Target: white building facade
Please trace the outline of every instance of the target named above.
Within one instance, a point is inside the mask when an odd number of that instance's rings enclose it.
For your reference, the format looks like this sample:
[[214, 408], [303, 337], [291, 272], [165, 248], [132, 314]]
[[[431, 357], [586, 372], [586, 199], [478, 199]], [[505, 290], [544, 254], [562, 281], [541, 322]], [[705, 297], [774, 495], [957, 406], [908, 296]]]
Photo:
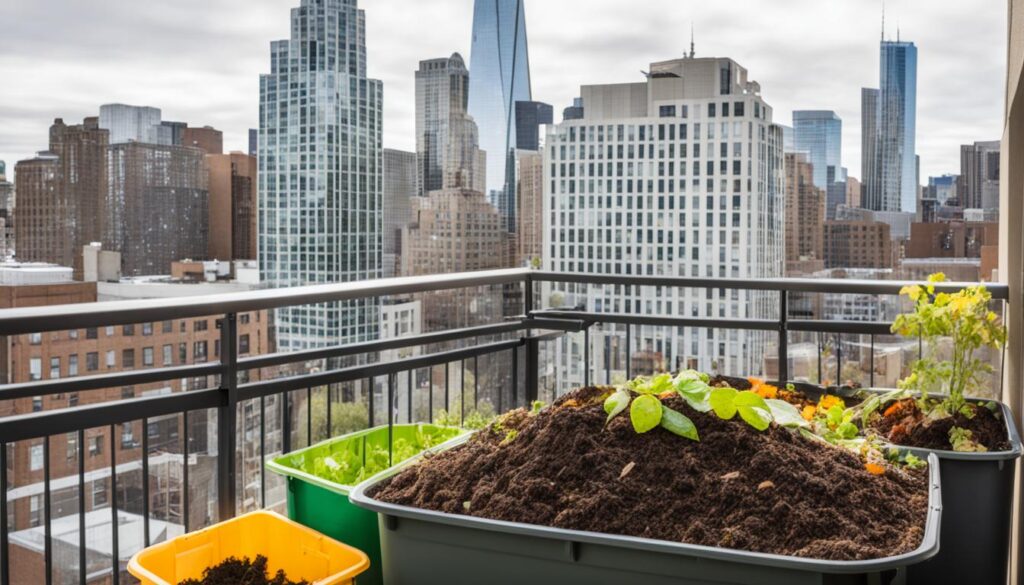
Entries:
[[[784, 183], [782, 130], [772, 123], [772, 110], [761, 97], [758, 84], [747, 79], [747, 71], [730, 59], [692, 57], [652, 64], [646, 82], [582, 87], [584, 118], [564, 122], [549, 129], [544, 154], [544, 267], [552, 271], [606, 275], [701, 278], [711, 282], [720, 278], [758, 279], [784, 276]], [[544, 289], [545, 304], [580, 307], [590, 312], [738, 320], [776, 317], [778, 308], [777, 295], [737, 290], [570, 284], [555, 284]], [[743, 375], [760, 372], [768, 338], [763, 332], [634, 326], [631, 341], [633, 374], [644, 373], [644, 363], [673, 370], [683, 367]], [[591, 382], [624, 377], [625, 327], [607, 325], [591, 332]], [[557, 388], [562, 389], [584, 383], [582, 333], [554, 343]]]

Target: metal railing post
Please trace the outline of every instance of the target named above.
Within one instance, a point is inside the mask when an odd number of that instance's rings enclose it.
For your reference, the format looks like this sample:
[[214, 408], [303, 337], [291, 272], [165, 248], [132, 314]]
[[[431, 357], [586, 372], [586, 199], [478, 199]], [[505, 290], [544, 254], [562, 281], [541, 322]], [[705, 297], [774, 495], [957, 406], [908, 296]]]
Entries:
[[780, 293], [780, 303], [779, 307], [780, 311], [778, 341], [778, 374], [779, 382], [784, 385], [788, 382], [789, 375], [788, 368], [788, 291], [782, 290]]
[[525, 396], [527, 405], [532, 405], [533, 402], [539, 399], [539, 340], [532, 337], [525, 338], [525, 374], [524, 378], [525, 388]]
[[219, 323], [221, 331], [221, 391], [226, 394], [225, 404], [218, 409], [218, 449], [217, 472], [219, 520], [223, 521], [235, 517], [236, 507], [236, 477], [235, 470], [237, 406], [238, 401], [237, 384], [237, 315], [229, 312]]

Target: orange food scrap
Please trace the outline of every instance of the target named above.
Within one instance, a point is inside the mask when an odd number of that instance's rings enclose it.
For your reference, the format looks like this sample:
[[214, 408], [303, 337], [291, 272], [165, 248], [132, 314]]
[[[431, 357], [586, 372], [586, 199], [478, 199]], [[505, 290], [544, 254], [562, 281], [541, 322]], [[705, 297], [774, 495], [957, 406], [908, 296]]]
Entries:
[[838, 405], [843, 408], [845, 408], [845, 404], [843, 400], [836, 396], [832, 395], [823, 395], [819, 401], [818, 408], [822, 410], [828, 410], [834, 406]]
[[897, 413], [902, 409], [900, 402], [895, 402], [885, 410], [883, 414], [884, 417], [889, 417]]
[[876, 463], [866, 463], [865, 466], [866, 470], [873, 475], [883, 475], [885, 471], [885, 467]]
[[563, 403], [561, 407], [568, 408], [578, 408], [582, 405], [575, 399], [570, 399]]
[[757, 387], [764, 384], [764, 380], [761, 379], [756, 377], [751, 376], [747, 378], [748, 382], [750, 383], [752, 387], [756, 388]]
[[754, 391], [763, 398], [768, 399], [773, 399], [777, 398], [779, 390], [774, 386], [766, 384], [762, 384], [755, 387]]
[[667, 399], [677, 394], [674, 390], [670, 390], [661, 393], [657, 396], [661, 399]]
[[801, 414], [804, 419], [809, 421], [812, 420], [817, 410], [815, 406], [811, 405], [807, 405], [802, 409]]

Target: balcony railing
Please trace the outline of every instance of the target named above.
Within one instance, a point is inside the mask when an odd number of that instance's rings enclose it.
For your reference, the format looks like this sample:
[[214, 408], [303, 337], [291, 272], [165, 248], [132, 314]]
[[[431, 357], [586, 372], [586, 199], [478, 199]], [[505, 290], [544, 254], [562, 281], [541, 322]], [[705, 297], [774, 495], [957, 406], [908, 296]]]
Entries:
[[[591, 329], [598, 324], [625, 328], [625, 376], [630, 378], [633, 337], [636, 326], [761, 331], [773, 341], [779, 380], [789, 380], [790, 334], [849, 334], [869, 337], [873, 353], [875, 337], [889, 334], [890, 322], [793, 319], [790, 304], [795, 296], [819, 294], [897, 295], [905, 283], [891, 281], [710, 279], [587, 275], [511, 269], [495, 271], [406, 278], [187, 298], [96, 303], [0, 310], [0, 337], [214, 316], [219, 316], [220, 355], [218, 361], [0, 386], [0, 406], [23, 399], [212, 376], [220, 381], [215, 387], [13, 415], [0, 418], [0, 475], [0, 564], [0, 585], [13, 583], [9, 509], [20, 497], [11, 484], [9, 445], [42, 439], [42, 574], [36, 582], [93, 582], [98, 574], [116, 585], [125, 579], [119, 529], [108, 530], [110, 562], [91, 558], [89, 535], [98, 514], [109, 514], [110, 527], [118, 527], [127, 522], [119, 509], [118, 475], [126, 471], [116, 458], [124, 437], [116, 426], [141, 422], [141, 537], [136, 547], [152, 544], [166, 523], [150, 516], [150, 422], [162, 417], [181, 416], [181, 468], [170, 471], [183, 487], [179, 512], [184, 531], [190, 530], [190, 506], [211, 504], [189, 497], [195, 453], [190, 453], [190, 417], [202, 417], [216, 436], [213, 503], [219, 520], [239, 513], [239, 452], [258, 454], [258, 507], [271, 505], [262, 462], [273, 452], [285, 452], [315, 441], [313, 389], [365, 381], [368, 397], [367, 425], [396, 422], [400, 378], [405, 374], [406, 420], [414, 420], [412, 404], [416, 392], [433, 392], [434, 384], [414, 388], [413, 372], [444, 365], [445, 408], [453, 406], [448, 394], [451, 364], [460, 364], [459, 407], [464, 415], [468, 400], [464, 377], [472, 371], [474, 408], [479, 400], [479, 359], [508, 355], [507, 372], [490, 383], [509, 385], [494, 392], [497, 412], [528, 404], [539, 396], [542, 345], [570, 332], [584, 337], [585, 384], [598, 374], [591, 366]], [[502, 287], [506, 295], [511, 292], [521, 310], [499, 322], [295, 352], [239, 357], [239, 314], [334, 301], [401, 296], [480, 287]], [[537, 302], [540, 286], [617, 286], [760, 291], [773, 297], [774, 308], [768, 317], [748, 319], [619, 313], [546, 307]], [[110, 459], [106, 469], [86, 470], [86, 430], [109, 428], [109, 441]], [[64, 435], [76, 445], [67, 451], [69, 464], [74, 458], [77, 477], [51, 477], [51, 442]], [[53, 493], [58, 482], [61, 489], [77, 489], [77, 511], [56, 517]], [[95, 500], [86, 511], [86, 486], [99, 472], [110, 485], [105, 502]], [[275, 403], [281, 432], [272, 449], [268, 444], [268, 404]], [[302, 373], [250, 382], [246, 373], [292, 367]], [[995, 300], [1004, 304], [1009, 296], [1006, 285], [988, 285]], [[407, 349], [428, 350], [396, 359], [380, 353]], [[325, 412], [329, 435], [335, 402], [329, 391]], [[259, 416], [238, 412], [246, 404], [259, 408]], [[959, 290], [964, 284], [938, 284], [939, 290]], [[611, 381], [610, 359], [605, 358], [605, 381]], [[77, 516], [77, 530], [67, 525], [69, 516]], [[292, 445], [304, 435], [304, 445]], [[431, 396], [428, 418], [435, 402]]]

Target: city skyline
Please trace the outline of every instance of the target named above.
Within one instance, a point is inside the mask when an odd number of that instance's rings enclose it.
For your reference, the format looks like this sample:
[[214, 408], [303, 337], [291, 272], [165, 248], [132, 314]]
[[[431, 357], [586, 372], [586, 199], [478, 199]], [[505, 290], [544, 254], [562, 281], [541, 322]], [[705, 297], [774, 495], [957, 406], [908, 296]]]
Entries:
[[[0, 40], [0, 77], [14, 80], [0, 96], [0, 158], [10, 166], [40, 149], [39, 138], [56, 117], [82, 119], [102, 103], [121, 102], [163, 108], [165, 118], [224, 129], [226, 150], [245, 150], [246, 131], [256, 125], [258, 104], [252, 97], [255, 77], [265, 69], [268, 41], [288, 36], [285, 23], [291, 2], [282, 0], [241, 4], [233, 0], [179, 5], [164, 14], [113, 1], [90, 4], [90, 21], [100, 25], [86, 30], [71, 25], [85, 16], [75, 5], [54, 10], [55, 0], [36, 6], [0, 7], [0, 19], [20, 23]], [[793, 7], [809, 18], [786, 19], [794, 10], [754, 14], [742, 1], [728, 7], [686, 6], [666, 13], [662, 3], [652, 1], [628, 7], [598, 0], [581, 13], [574, 2], [530, 3], [527, 11], [534, 98], [554, 105], [557, 121], [579, 85], [640, 76], [631, 64], [681, 54], [688, 44], [690, 22], [695, 23], [697, 55], [734, 57], [757, 71], [781, 123], [787, 123], [793, 109], [833, 109], [845, 121], [843, 165], [852, 170], [860, 168], [860, 88], [877, 84], [880, 8], [851, 2], [825, 7], [802, 1]], [[922, 159], [921, 177], [957, 171], [960, 145], [997, 138], [1002, 108], [998, 81], [1005, 58], [1004, 15], [995, 11], [961, 14], [953, 2], [937, 2], [912, 17], [906, 0], [888, 5], [889, 35], [894, 37], [898, 19], [902, 38], [914, 41], [920, 52], [918, 92], [918, 151]], [[419, 60], [460, 51], [469, 61], [473, 2], [469, 0], [445, 0], [422, 7], [407, 0], [380, 0], [368, 6], [368, 74], [385, 82], [384, 147], [411, 150], [414, 143], [414, 71]], [[103, 25], [119, 29], [120, 41], [135, 41], [133, 55], [117, 52]], [[444, 17], [445, 27], [421, 27], [425, 13]], [[231, 26], [204, 27], [201, 22], [232, 22]], [[415, 28], [417, 43], [404, 42]], [[948, 42], [954, 29], [960, 42]]]

